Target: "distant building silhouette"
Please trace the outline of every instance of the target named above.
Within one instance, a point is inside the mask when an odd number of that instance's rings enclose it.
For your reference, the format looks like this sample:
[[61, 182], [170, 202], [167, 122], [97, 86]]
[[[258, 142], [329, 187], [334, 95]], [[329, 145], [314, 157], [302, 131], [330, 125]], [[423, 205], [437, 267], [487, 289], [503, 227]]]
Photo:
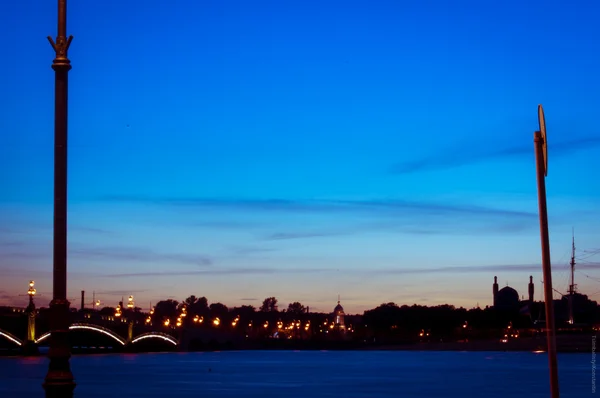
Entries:
[[530, 276], [530, 281], [528, 287], [529, 298], [529, 302], [532, 303], [534, 302], [534, 289], [533, 278], [534, 277]]
[[496, 303], [497, 298], [498, 290], [497, 276], [494, 276], [493, 293], [493, 306], [496, 307], [497, 301]]
[[518, 292], [513, 288], [507, 285], [501, 289], [499, 289], [497, 281], [497, 276], [494, 276], [493, 293], [493, 298], [494, 308], [505, 310], [518, 310], [525, 304], [533, 303], [534, 299], [534, 289], [533, 278], [531, 275], [529, 281], [528, 290], [529, 296], [527, 301], [521, 301]]

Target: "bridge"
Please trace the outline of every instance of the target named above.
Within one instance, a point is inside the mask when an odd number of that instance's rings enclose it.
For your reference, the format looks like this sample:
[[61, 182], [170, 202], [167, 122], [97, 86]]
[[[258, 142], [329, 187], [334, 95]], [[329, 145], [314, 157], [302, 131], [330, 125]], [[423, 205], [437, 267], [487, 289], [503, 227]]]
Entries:
[[[219, 328], [220, 320], [216, 317], [212, 322], [204, 324], [202, 316], [187, 317], [186, 306], [181, 308], [176, 322], [171, 322], [170, 318], [153, 320], [154, 308], [147, 314], [134, 310], [133, 296], [128, 297], [127, 310], [124, 311], [122, 302], [111, 312], [84, 308], [82, 291], [82, 308], [78, 311], [71, 311], [69, 330], [74, 332], [70, 338], [73, 348], [81, 350], [110, 349], [118, 351], [122, 350], [139, 352], [172, 349], [182, 350], [217, 349], [244, 342], [248, 335], [250, 329], [235, 328], [239, 320], [239, 315], [233, 320], [231, 328]], [[29, 305], [26, 309], [18, 308], [5, 308], [0, 317], [0, 340], [2, 347], [11, 350], [18, 347], [23, 355], [35, 355], [39, 353], [39, 347], [49, 343], [51, 335], [49, 328], [51, 314], [46, 309], [36, 310], [33, 299], [35, 294], [34, 281], [29, 281]], [[96, 333], [95, 335], [76, 333], [80, 331]], [[28, 322], [26, 334], [24, 328], [24, 321]]]
[[[68, 330], [75, 331], [87, 331], [95, 333], [99, 336], [106, 336], [114, 343], [116, 348], [136, 348], [133, 346], [144, 346], [148, 348], [147, 343], [154, 341], [176, 347], [180, 347], [180, 339], [174, 336], [181, 336], [181, 331], [177, 332], [171, 328], [173, 335], [159, 331], [153, 329], [149, 317], [144, 322], [141, 318], [143, 314], [130, 311], [128, 317], [121, 309], [122, 303], [120, 303], [114, 314], [110, 315], [96, 311], [87, 312], [83, 310], [83, 303], [81, 312], [71, 312], [71, 322]], [[30, 280], [28, 293], [30, 303], [26, 309], [13, 309], [14, 316], [4, 319], [10, 322], [0, 325], [0, 341], [5, 340], [19, 347], [24, 355], [37, 354], [39, 346], [48, 343], [52, 333], [48, 331], [38, 336], [40, 327], [36, 328], [36, 319], [41, 316], [37, 321], [43, 329], [48, 329], [49, 314], [37, 311], [34, 302], [34, 296], [36, 295], [35, 282]], [[19, 325], [22, 326], [23, 316], [27, 317], [27, 332], [23, 340], [14, 334], [21, 334]], [[98, 341], [97, 338], [88, 338], [82, 339], [78, 335], [74, 340], [79, 342], [94, 340]], [[133, 296], [129, 296], [128, 308], [133, 309]], [[99, 341], [106, 342], [106, 338], [101, 338]], [[7, 326], [10, 331], [1, 329]], [[137, 335], [133, 334], [135, 329]], [[88, 345], [84, 343], [79, 346]], [[93, 342], [90, 346], [94, 346]]]
[[[108, 328], [98, 325], [90, 323], [77, 322], [72, 324], [69, 328], [71, 330], [85, 330], [103, 334], [109, 337], [121, 346], [127, 346], [148, 339], [158, 339], [167, 342], [176, 347], [179, 345], [178, 339], [168, 334], [156, 331], [143, 333], [135, 337], [129, 339], [125, 339], [115, 332]], [[0, 330], [0, 336], [13, 343], [19, 346], [23, 346], [26, 342], [6, 331]], [[51, 334], [50, 332], [46, 332], [35, 339], [34, 342], [37, 346], [44, 342]]]

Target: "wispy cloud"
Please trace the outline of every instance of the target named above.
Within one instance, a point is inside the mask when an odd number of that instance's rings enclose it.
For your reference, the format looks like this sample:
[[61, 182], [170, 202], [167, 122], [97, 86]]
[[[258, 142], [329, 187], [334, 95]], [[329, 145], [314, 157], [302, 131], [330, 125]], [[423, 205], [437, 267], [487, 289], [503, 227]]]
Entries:
[[[532, 230], [540, 227], [533, 218], [524, 217], [514, 219], [498, 217], [498, 220], [480, 223], [476, 225], [465, 220], [460, 223], [439, 221], [432, 227], [423, 227], [416, 223], [409, 225], [395, 221], [386, 221], [366, 223], [360, 224], [357, 229], [363, 231], [382, 231], [412, 235], [473, 235], [492, 234], [496, 233], [500, 234], [515, 233]], [[474, 221], [482, 221], [478, 219], [474, 217]]]
[[302, 239], [320, 237], [337, 236], [345, 233], [339, 232], [301, 232], [275, 233], [268, 235], [263, 239], [267, 240], [281, 240]]
[[187, 225], [191, 227], [206, 228], [214, 229], [215, 228], [224, 229], [253, 228], [263, 226], [262, 223], [248, 221], [226, 220], [220, 221], [214, 220], [212, 221], [197, 221], [191, 222]]
[[[71, 244], [68, 253], [70, 257], [87, 260], [96, 259], [110, 261], [131, 261], [149, 263], [169, 263], [190, 264], [200, 266], [208, 266], [212, 264], [212, 259], [208, 256], [202, 254], [186, 253], [161, 253], [148, 248], [127, 246], [119, 247], [90, 247], [86, 245], [76, 244]], [[25, 260], [37, 260], [51, 257], [52, 250], [49, 241], [44, 244], [37, 244], [18, 241], [20, 242], [7, 242], [4, 244], [0, 243], [0, 261]]]
[[89, 258], [107, 259], [121, 261], [132, 261], [154, 263], [176, 262], [177, 263], [191, 264], [201, 266], [207, 266], [212, 264], [212, 260], [207, 256], [200, 254], [172, 253], [159, 253], [150, 249], [133, 247], [104, 247], [100, 248], [78, 248], [70, 250], [70, 254], [78, 257]]
[[107, 290], [99, 291], [95, 292], [96, 295], [115, 296], [128, 296], [132, 294], [148, 292], [150, 290], [146, 289], [140, 289], [138, 290]]
[[83, 226], [74, 225], [69, 227], [69, 231], [71, 232], [78, 233], [101, 234], [103, 235], [107, 234], [111, 234], [111, 231], [105, 229], [93, 227]]
[[[52, 223], [37, 223], [15, 220], [11, 221], [12, 226], [4, 226], [0, 227], [0, 234], [12, 235], [15, 234], [21, 235], [33, 232], [45, 232], [52, 233]], [[88, 226], [79, 225], [75, 224], [76, 225], [69, 225], [68, 230], [69, 234], [103, 234], [101, 235], [111, 234], [112, 232], [106, 229]]]
[[[498, 265], [466, 266], [451, 266], [431, 268], [408, 268], [386, 269], [372, 270], [373, 274], [428, 274], [445, 273], [456, 274], [480, 272], [488, 273], [493, 272], [538, 272], [542, 270], [541, 264], [500, 264]], [[579, 266], [580, 269], [600, 269], [600, 263], [589, 263]], [[569, 267], [566, 265], [553, 265], [553, 271], [565, 270]]]
[[374, 200], [308, 200], [260, 199], [192, 198], [163, 198], [139, 196], [106, 196], [99, 199], [107, 201], [142, 203], [164, 206], [208, 208], [219, 208], [231, 210], [281, 212], [310, 213], [350, 213], [377, 216], [387, 216], [458, 215], [512, 217], [533, 219], [537, 217], [535, 213], [506, 209], [499, 209], [467, 204], [456, 204], [392, 199]]
[[215, 269], [191, 271], [187, 270], [181, 271], [145, 272], [133, 273], [105, 274], [100, 276], [111, 278], [138, 277], [175, 276], [211, 275], [245, 275], [268, 274], [295, 274], [318, 273], [335, 271], [334, 269], [326, 268], [243, 268], [224, 268], [222, 269]]
[[260, 253], [264, 253], [276, 251], [277, 250], [273, 248], [253, 247], [233, 247], [229, 249], [232, 254], [237, 255], [246, 255]]
[[[397, 163], [391, 166], [389, 170], [392, 174], [405, 174], [426, 171], [449, 169], [470, 164], [478, 163], [489, 160], [524, 156], [529, 155], [533, 156], [533, 142], [529, 145], [525, 145], [500, 149], [490, 149], [474, 148], [471, 146], [463, 146], [459, 148], [454, 148], [432, 156], [410, 161]], [[549, 150], [550, 156], [560, 156], [584, 149], [600, 145], [600, 137], [596, 136], [590, 136], [557, 143], [549, 142]]]
[[[473, 273], [514, 272], [524, 272], [531, 273], [541, 271], [541, 265], [537, 264], [500, 264], [496, 265], [466, 266], [449, 266], [426, 268], [376, 268], [368, 267], [343, 270], [346, 275], [353, 274], [369, 276], [398, 275], [413, 274], [456, 274]], [[322, 267], [320, 268], [233, 268], [198, 270], [123, 273], [100, 275], [97, 276], [109, 278], [146, 277], [154, 277], [158, 276], [167, 277], [202, 275], [208, 276], [233, 275], [288, 274], [301, 274], [334, 273], [340, 271], [336, 268]], [[600, 269], [600, 263], [588, 263], [586, 264], [581, 264], [580, 269]], [[568, 265], [557, 265], [552, 267], [555, 271], [568, 269]]]
[[238, 300], [243, 301], [257, 301], [260, 299], [256, 298], [241, 298]]

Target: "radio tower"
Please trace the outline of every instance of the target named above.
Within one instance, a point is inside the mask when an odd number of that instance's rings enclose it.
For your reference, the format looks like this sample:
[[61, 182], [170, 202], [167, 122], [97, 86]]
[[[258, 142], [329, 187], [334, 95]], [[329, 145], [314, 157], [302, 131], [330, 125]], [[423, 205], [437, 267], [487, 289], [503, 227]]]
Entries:
[[575, 259], [575, 251], [574, 234], [573, 232], [572, 245], [572, 254], [570, 264], [571, 275], [570, 276], [570, 283], [568, 291], [569, 316], [569, 323], [574, 325], [574, 307], [573, 309], [574, 301], [574, 296], [576, 292], [577, 285], [574, 283]]

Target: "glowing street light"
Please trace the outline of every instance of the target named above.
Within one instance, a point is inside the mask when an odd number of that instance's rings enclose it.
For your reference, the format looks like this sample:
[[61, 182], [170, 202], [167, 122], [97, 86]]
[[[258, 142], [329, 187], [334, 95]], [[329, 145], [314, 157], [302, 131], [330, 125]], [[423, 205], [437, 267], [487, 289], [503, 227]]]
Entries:
[[213, 320], [213, 324], [216, 326], [219, 326], [220, 324], [220, 320], [218, 317]]
[[27, 292], [29, 299], [30, 306], [33, 306], [33, 300], [36, 293], [36, 289], [34, 287], [35, 283], [32, 279], [29, 283], [29, 288]]
[[28, 295], [31, 297], [35, 295], [36, 293], [36, 289], [34, 287], [35, 283], [32, 279], [29, 283]]
[[133, 309], [134, 307], [134, 299], [132, 295], [130, 295], [128, 299], [127, 308], [129, 309]]

